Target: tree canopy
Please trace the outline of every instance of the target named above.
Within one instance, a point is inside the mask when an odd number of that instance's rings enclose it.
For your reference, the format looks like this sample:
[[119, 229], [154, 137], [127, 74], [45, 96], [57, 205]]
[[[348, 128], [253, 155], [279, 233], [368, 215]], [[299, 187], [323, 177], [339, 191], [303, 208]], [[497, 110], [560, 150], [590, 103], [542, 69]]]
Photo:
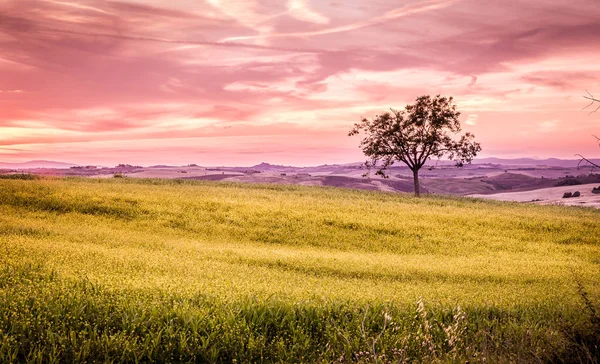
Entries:
[[461, 129], [459, 118], [460, 114], [457, 110], [452, 97], [447, 98], [439, 95], [433, 97], [426, 95], [417, 98], [415, 103], [406, 106], [404, 110], [392, 110], [377, 116], [372, 120], [364, 118], [351, 129], [349, 136], [361, 134], [366, 135], [359, 145], [363, 152], [369, 159], [365, 164], [369, 170], [373, 167], [377, 169], [376, 174], [386, 177], [385, 171], [397, 161], [401, 162], [407, 165], [413, 173], [416, 197], [420, 195], [418, 172], [425, 164], [429, 160], [433, 158], [441, 159], [445, 156], [449, 159], [455, 161], [457, 166], [461, 167], [464, 163], [470, 163], [481, 149], [480, 143], [474, 142], [474, 135], [470, 133], [460, 135]]

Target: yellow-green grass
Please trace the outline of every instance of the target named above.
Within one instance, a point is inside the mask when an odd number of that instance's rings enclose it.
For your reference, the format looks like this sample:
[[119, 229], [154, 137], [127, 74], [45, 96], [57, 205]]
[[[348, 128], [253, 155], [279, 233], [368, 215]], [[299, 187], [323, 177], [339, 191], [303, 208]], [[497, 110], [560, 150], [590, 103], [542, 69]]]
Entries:
[[[0, 179], [0, 305], [6, 309], [0, 321], [0, 360], [96, 360], [275, 361], [329, 361], [343, 357], [345, 361], [494, 359], [500, 361], [595, 360], [599, 335], [593, 306], [600, 300], [600, 210], [507, 203], [448, 197], [424, 197], [328, 188], [195, 182], [178, 180]], [[461, 322], [455, 311], [459, 305], [466, 316], [462, 346], [452, 345], [448, 328]], [[427, 317], [414, 308], [420, 297], [431, 308], [432, 338], [427, 338]], [[121, 323], [91, 329], [100, 316], [107, 320], [112, 311]], [[198, 345], [213, 330], [224, 345]], [[195, 318], [212, 328], [201, 333], [188, 330]], [[137, 318], [146, 324], [145, 332], [125, 329]], [[382, 339], [377, 340], [387, 316], [403, 328], [386, 326]], [[158, 350], [141, 344], [150, 336], [161, 342]], [[152, 336], [164, 331], [179, 332], [169, 340]], [[61, 317], [78, 315], [75, 323], [61, 325]], [[118, 344], [99, 337], [123, 334]], [[172, 349], [185, 340], [188, 349]], [[82, 331], [79, 341], [68, 337]], [[303, 345], [292, 345], [289, 340], [301, 340]], [[36, 321], [31, 330], [26, 320]], [[307, 334], [292, 333], [310, 328]], [[386, 357], [373, 357], [373, 350]]]

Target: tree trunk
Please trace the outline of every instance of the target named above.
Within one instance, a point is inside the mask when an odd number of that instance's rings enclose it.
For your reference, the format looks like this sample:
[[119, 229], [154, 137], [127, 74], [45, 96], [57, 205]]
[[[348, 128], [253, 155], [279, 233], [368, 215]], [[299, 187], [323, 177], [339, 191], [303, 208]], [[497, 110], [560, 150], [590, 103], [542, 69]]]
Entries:
[[420, 197], [420, 193], [419, 180], [418, 174], [419, 170], [415, 168], [414, 170], [413, 168], [414, 186], [415, 197]]

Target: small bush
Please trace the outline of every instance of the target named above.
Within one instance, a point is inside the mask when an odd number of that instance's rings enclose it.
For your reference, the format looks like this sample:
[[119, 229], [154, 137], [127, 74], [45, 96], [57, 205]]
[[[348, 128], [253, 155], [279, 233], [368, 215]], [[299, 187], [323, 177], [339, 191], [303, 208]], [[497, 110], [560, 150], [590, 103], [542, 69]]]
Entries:
[[17, 174], [0, 174], [0, 179], [21, 180], [35, 180], [40, 179], [40, 177], [36, 175], [28, 173], [19, 173]]

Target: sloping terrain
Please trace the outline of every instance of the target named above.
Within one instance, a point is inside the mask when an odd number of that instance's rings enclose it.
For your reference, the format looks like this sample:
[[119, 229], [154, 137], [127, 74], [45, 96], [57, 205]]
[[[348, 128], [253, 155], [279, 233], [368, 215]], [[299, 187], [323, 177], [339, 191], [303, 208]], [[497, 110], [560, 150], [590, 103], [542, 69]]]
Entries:
[[[412, 173], [406, 167], [394, 166], [389, 172], [390, 178], [383, 179], [372, 172], [365, 178], [366, 170], [357, 164], [307, 167], [280, 166], [262, 163], [251, 167], [217, 167], [209, 168], [193, 165], [176, 167], [170, 166], [160, 166], [146, 167], [123, 165], [110, 168], [97, 168], [93, 166], [75, 167], [67, 169], [33, 169], [26, 172], [44, 176], [84, 176], [94, 178], [128, 177], [133, 178], [155, 178], [277, 184], [313, 186], [327, 186], [374, 191], [413, 193]], [[459, 169], [451, 166], [443, 165], [424, 168], [420, 171], [420, 181], [422, 193], [465, 196], [475, 194], [480, 195], [533, 190], [558, 186], [566, 186], [590, 183], [600, 183], [600, 176], [587, 169], [547, 166], [535, 166], [519, 165], [511, 167], [493, 164], [469, 165]]]
[[[469, 197], [484, 198], [501, 201], [530, 202], [537, 204], [546, 205], [550, 204], [555, 205], [578, 206], [600, 208], [600, 194], [591, 193], [593, 188], [600, 188], [599, 184], [595, 183], [593, 184], [584, 184], [572, 186], [565, 186], [545, 188], [518, 192], [508, 192], [484, 195], [474, 194]], [[563, 198], [564, 193], [569, 193], [580, 192], [580, 197]]]
[[373, 362], [373, 350], [379, 362], [565, 362], [598, 355], [594, 345], [600, 337], [581, 293], [595, 305], [600, 299], [600, 210], [504, 203], [474, 199], [432, 196], [416, 199], [403, 194], [330, 188], [172, 180], [120, 178], [116, 179], [0, 179], [0, 362], [131, 362]]
[[428, 179], [423, 179], [422, 184], [432, 193], [450, 195], [457, 195], [461, 196], [468, 195], [475, 193], [483, 194], [497, 192], [494, 186], [483, 181], [483, 178], [471, 178], [467, 179], [459, 178], [430, 178]]
[[528, 190], [554, 186], [557, 182], [554, 180], [543, 178], [536, 178], [522, 174], [512, 173], [505, 173], [494, 176], [480, 179], [481, 182], [491, 185], [495, 191], [517, 190], [526, 189], [530, 189]]

